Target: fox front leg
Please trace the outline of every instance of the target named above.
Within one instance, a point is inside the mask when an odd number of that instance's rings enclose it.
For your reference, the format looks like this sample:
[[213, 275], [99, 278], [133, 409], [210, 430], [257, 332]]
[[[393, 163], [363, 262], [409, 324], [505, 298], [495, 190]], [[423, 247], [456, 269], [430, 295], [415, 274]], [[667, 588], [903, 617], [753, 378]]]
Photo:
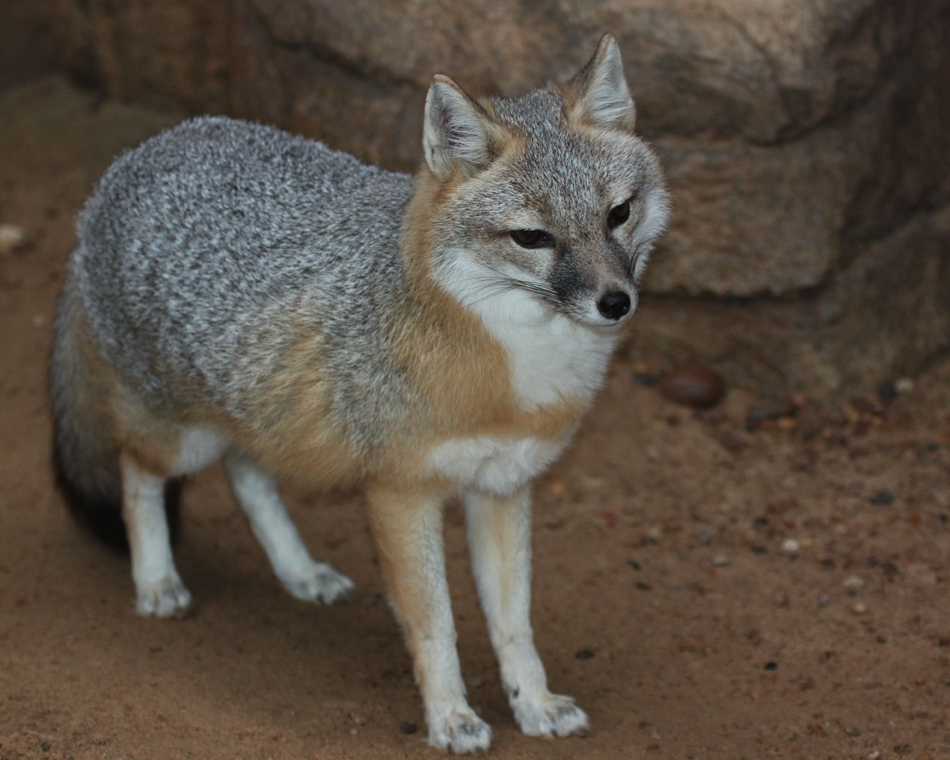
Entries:
[[523, 732], [533, 736], [563, 736], [586, 732], [589, 719], [570, 697], [552, 694], [548, 689], [545, 671], [534, 644], [529, 615], [530, 601], [530, 560], [531, 502], [530, 487], [526, 487], [506, 498], [470, 492], [464, 496], [470, 551], [477, 588], [488, 623], [490, 638], [499, 661], [503, 685], [516, 719]]
[[413, 660], [416, 680], [422, 692], [430, 745], [454, 753], [474, 752], [487, 749], [491, 740], [492, 730], [467, 704], [456, 646], [456, 636], [446, 575], [442, 533], [442, 513], [444, 493], [437, 491], [421, 493], [376, 488], [369, 491], [370, 519], [394, 611], [403, 629]]

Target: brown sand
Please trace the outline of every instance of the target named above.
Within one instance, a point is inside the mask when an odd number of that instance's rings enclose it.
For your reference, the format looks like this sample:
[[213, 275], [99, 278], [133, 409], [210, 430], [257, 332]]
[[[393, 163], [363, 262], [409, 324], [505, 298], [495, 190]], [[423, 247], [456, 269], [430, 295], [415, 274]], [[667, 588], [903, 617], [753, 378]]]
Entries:
[[[950, 526], [950, 364], [944, 361], [888, 406], [805, 407], [770, 430], [747, 432], [743, 422], [755, 398], [733, 388], [719, 409], [694, 414], [636, 383], [630, 364], [618, 364], [572, 449], [537, 486], [533, 623], [553, 689], [574, 695], [591, 717], [590, 737], [547, 741], [521, 736], [506, 705], [467, 567], [463, 525], [457, 505], [447, 512], [447, 550], [462, 662], [472, 704], [495, 729], [494, 755], [507, 758], [666, 758], [702, 760], [777, 758], [950, 758], [947, 704], [950, 693]], [[0, 97], [0, 221], [22, 225], [31, 243], [0, 261], [0, 758], [355, 758], [438, 757], [426, 744], [421, 707], [400, 635], [386, 604], [360, 495], [286, 494], [309, 546], [358, 584], [352, 603], [328, 607], [309, 606], [282, 593], [216, 467], [193, 480], [184, 491], [185, 532], [177, 553], [180, 571], [199, 603], [191, 619], [172, 622], [142, 619], [133, 611], [129, 566], [74, 526], [53, 486], [45, 365], [54, 300], [72, 241], [72, 218], [113, 155], [175, 119], [96, 100], [51, 78]]]

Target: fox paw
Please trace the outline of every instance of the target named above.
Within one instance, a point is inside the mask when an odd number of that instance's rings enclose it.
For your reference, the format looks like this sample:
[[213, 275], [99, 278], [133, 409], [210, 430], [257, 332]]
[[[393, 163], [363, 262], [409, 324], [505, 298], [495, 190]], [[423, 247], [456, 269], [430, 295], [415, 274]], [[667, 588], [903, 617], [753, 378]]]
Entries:
[[487, 750], [491, 742], [492, 732], [491, 727], [468, 708], [464, 711], [453, 711], [436, 719], [427, 720], [429, 731], [428, 742], [432, 746], [450, 753], [471, 753]]
[[588, 727], [588, 717], [575, 703], [571, 697], [547, 693], [541, 699], [530, 701], [524, 698], [511, 700], [517, 722], [524, 733], [531, 736], [540, 736], [561, 737], [573, 734], [585, 734]]
[[190, 593], [177, 576], [167, 576], [137, 589], [137, 611], [140, 615], [168, 618], [180, 618], [185, 617], [190, 609], [192, 598]]
[[339, 573], [327, 564], [315, 562], [307, 570], [296, 573], [293, 577], [284, 576], [281, 580], [288, 593], [301, 600], [327, 604], [347, 599], [354, 585], [350, 579]]

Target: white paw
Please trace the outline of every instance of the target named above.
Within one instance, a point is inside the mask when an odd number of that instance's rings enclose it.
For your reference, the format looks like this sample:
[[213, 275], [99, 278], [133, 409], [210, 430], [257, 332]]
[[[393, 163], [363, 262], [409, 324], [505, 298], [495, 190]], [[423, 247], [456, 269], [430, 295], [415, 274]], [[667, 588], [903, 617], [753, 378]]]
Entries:
[[428, 743], [434, 747], [452, 753], [470, 753], [487, 750], [491, 741], [492, 731], [489, 725], [469, 709], [461, 711], [453, 711], [435, 718], [427, 720], [429, 732]]
[[290, 594], [301, 600], [327, 604], [347, 599], [354, 585], [351, 580], [324, 563], [313, 562], [311, 566], [305, 570], [296, 572], [292, 575], [284, 574], [281, 578], [283, 585]]
[[585, 734], [588, 727], [588, 717], [575, 703], [571, 697], [547, 693], [539, 699], [530, 700], [523, 696], [509, 699], [517, 721], [523, 733], [532, 736], [540, 736], [561, 737], [573, 734]]
[[137, 590], [137, 610], [140, 615], [170, 618], [181, 618], [186, 616], [190, 608], [192, 599], [190, 593], [177, 576], [167, 576], [158, 580], [145, 585]]

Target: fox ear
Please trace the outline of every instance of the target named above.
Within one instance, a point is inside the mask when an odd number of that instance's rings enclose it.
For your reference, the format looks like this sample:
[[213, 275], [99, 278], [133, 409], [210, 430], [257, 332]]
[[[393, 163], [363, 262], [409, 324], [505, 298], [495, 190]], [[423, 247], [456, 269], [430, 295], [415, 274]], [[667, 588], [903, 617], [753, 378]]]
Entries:
[[446, 76], [436, 74], [429, 89], [425, 105], [423, 143], [425, 159], [430, 170], [439, 177], [446, 177], [456, 162], [463, 162], [473, 169], [481, 169], [489, 164], [492, 156], [492, 143], [489, 117], [481, 107], [464, 93], [456, 83]]
[[613, 34], [608, 33], [603, 36], [593, 57], [568, 85], [574, 97], [571, 115], [594, 126], [633, 130], [635, 122], [635, 107], [625, 78], [618, 44]]

